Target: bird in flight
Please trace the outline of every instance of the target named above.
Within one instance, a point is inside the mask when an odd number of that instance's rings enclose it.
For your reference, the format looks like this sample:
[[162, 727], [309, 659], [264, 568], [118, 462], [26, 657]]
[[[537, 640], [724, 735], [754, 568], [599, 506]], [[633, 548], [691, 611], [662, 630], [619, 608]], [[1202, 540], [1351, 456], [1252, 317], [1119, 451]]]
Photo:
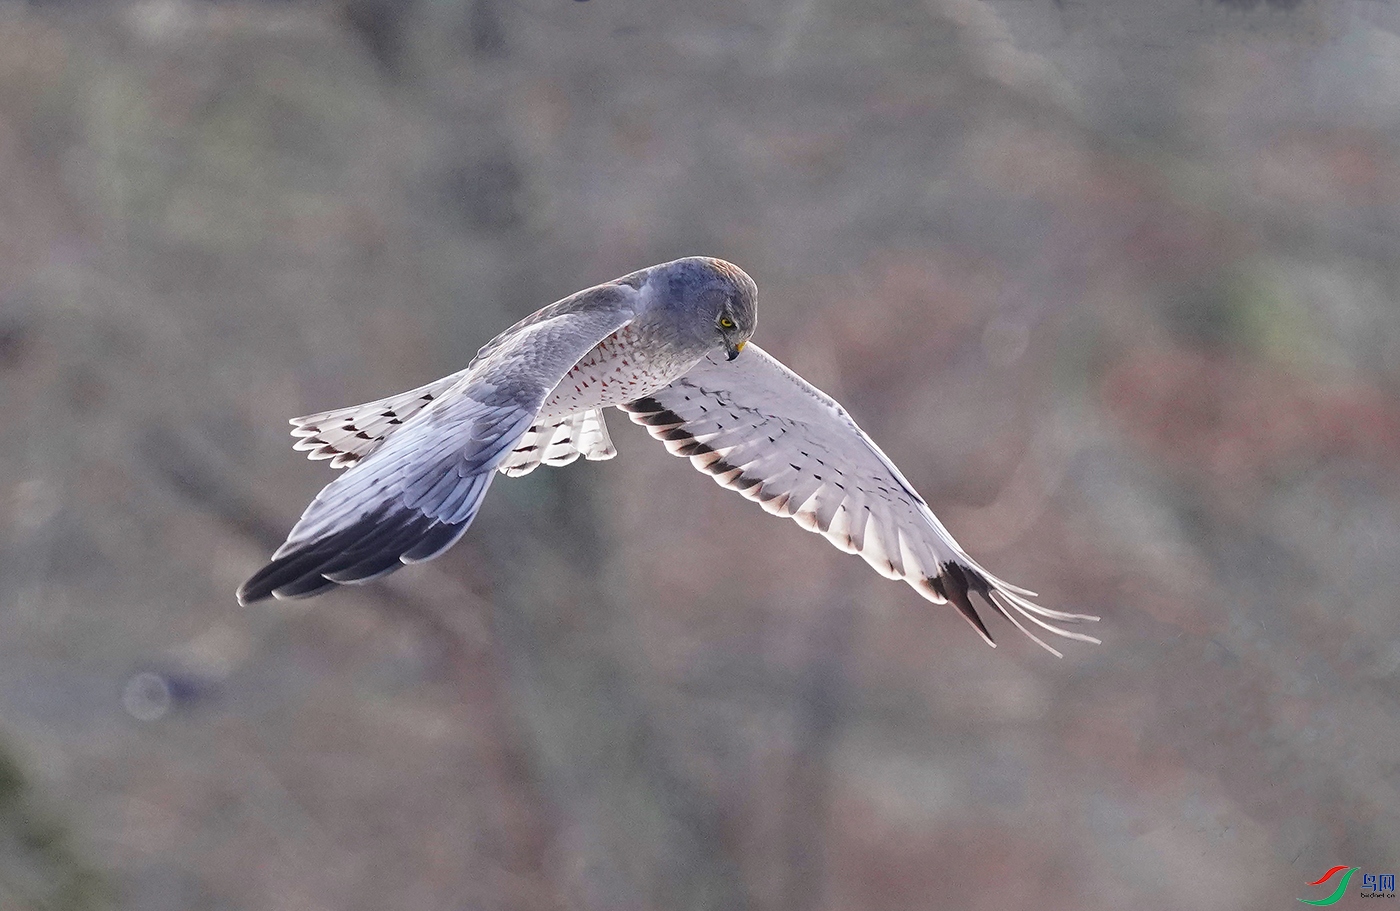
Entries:
[[239, 602], [314, 596], [338, 584], [362, 583], [440, 555], [466, 533], [496, 473], [521, 476], [540, 466], [614, 457], [602, 409], [619, 407], [676, 455], [775, 515], [790, 517], [846, 552], [858, 554], [884, 577], [904, 580], [930, 602], [952, 604], [990, 646], [996, 644], [971, 601], [974, 595], [1046, 649], [1059, 656], [1030, 626], [1070, 639], [1100, 641], [1058, 624], [1098, 619], [1036, 605], [1033, 593], [997, 578], [967, 555], [903, 475], [839, 404], [752, 343], [758, 288], [743, 270], [718, 258], [692, 257], [656, 265], [569, 296], [528, 316], [487, 343], [464, 370], [424, 386], [374, 402], [293, 419], [295, 447], [346, 471], [317, 495], [268, 564], [239, 587]]

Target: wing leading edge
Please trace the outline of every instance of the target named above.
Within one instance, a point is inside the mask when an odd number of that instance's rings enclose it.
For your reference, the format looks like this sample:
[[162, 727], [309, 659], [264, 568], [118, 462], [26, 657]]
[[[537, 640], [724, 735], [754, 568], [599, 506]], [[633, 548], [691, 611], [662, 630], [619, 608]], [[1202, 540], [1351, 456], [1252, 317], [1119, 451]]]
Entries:
[[788, 517], [849, 553], [856, 553], [886, 578], [904, 580], [931, 602], [952, 604], [991, 646], [994, 641], [971, 601], [973, 593], [1048, 651], [1061, 655], [1023, 623], [1023, 619], [1063, 638], [1099, 643], [1093, 636], [1063, 628], [1054, 622], [1096, 621], [1097, 617], [1054, 610], [1032, 602], [1034, 593], [996, 578], [967, 555], [893, 463], [836, 402], [751, 342], [733, 363], [712, 354], [683, 377], [651, 395], [621, 407], [674, 455], [689, 458], [695, 467], [776, 515]]

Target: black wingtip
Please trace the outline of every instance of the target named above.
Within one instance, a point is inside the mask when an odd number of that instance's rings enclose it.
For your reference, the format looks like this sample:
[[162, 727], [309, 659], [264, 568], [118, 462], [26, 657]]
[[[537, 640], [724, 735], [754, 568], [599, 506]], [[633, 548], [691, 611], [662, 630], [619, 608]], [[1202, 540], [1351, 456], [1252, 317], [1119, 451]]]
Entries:
[[288, 564], [306, 555], [302, 553], [295, 553], [286, 558], [271, 561], [241, 585], [235, 594], [240, 606], [246, 606], [273, 598], [290, 599], [309, 597], [326, 591], [336, 584], [322, 577], [319, 572], [290, 569]]
[[308, 542], [272, 560], [240, 586], [236, 593], [239, 603], [246, 606], [269, 598], [290, 599], [312, 597], [340, 584], [366, 582], [395, 571], [408, 562], [420, 562], [438, 555], [462, 536], [473, 515], [458, 524], [443, 523], [415, 512], [393, 514], [381, 510], [363, 517], [348, 527], [320, 539]]
[[656, 412], [664, 410], [669, 410], [660, 401], [653, 397], [648, 396], [625, 403], [619, 407], [623, 410], [630, 413], [641, 413]]
[[236, 592], [237, 599], [241, 606], [246, 606], [273, 598], [276, 589], [301, 577], [299, 573], [295, 576], [287, 574], [288, 563], [305, 555], [298, 553], [270, 561], [243, 583]]
[[990, 647], [996, 648], [996, 644], [992, 636], [969, 599], [969, 580], [963, 567], [955, 563], [945, 563], [941, 575], [930, 581], [973, 627]]

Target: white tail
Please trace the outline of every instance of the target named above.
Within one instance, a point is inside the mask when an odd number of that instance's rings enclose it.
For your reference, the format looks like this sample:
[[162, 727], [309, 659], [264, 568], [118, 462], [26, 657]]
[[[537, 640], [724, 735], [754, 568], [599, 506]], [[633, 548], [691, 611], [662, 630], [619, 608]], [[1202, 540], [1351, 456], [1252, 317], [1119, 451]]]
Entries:
[[457, 383], [463, 374], [458, 373], [410, 391], [398, 394], [376, 401], [291, 419], [293, 437], [300, 438], [294, 445], [295, 450], [307, 452], [311, 460], [331, 459], [330, 466], [339, 469], [354, 464], [377, 449], [388, 436]]
[[589, 460], [611, 459], [617, 453], [611, 441], [600, 409], [593, 409], [564, 417], [552, 422], [541, 422], [531, 427], [503, 463], [499, 466], [499, 470], [509, 476], [520, 476], [534, 470], [538, 465], [561, 466], [575, 461], [580, 455]]

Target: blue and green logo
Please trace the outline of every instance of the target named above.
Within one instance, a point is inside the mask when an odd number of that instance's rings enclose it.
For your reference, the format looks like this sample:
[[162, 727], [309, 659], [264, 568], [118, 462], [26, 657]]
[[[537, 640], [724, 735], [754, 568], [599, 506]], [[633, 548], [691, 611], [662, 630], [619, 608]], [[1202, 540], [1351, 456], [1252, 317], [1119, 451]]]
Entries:
[[[1301, 903], [1317, 906], [1327, 906], [1335, 904], [1341, 899], [1352, 877], [1360, 868], [1343, 865], [1338, 865], [1330, 869], [1319, 879], [1306, 885], [1317, 886], [1326, 884], [1335, 876], [1341, 874], [1340, 878], [1331, 894], [1324, 898], [1314, 899], [1298, 898]], [[1364, 898], [1392, 898], [1396, 896], [1395, 885], [1396, 881], [1394, 873], [1382, 874], [1369, 873], [1362, 876], [1363, 883], [1360, 895]]]
[[1342, 865], [1333, 867], [1317, 880], [1306, 885], [1313, 886], [1318, 886], [1326, 883], [1339, 873], [1343, 873], [1332, 894], [1324, 898], [1318, 899], [1298, 899], [1301, 903], [1317, 906], [1326, 906], [1335, 904], [1341, 899], [1350, 880], [1359, 868]]

